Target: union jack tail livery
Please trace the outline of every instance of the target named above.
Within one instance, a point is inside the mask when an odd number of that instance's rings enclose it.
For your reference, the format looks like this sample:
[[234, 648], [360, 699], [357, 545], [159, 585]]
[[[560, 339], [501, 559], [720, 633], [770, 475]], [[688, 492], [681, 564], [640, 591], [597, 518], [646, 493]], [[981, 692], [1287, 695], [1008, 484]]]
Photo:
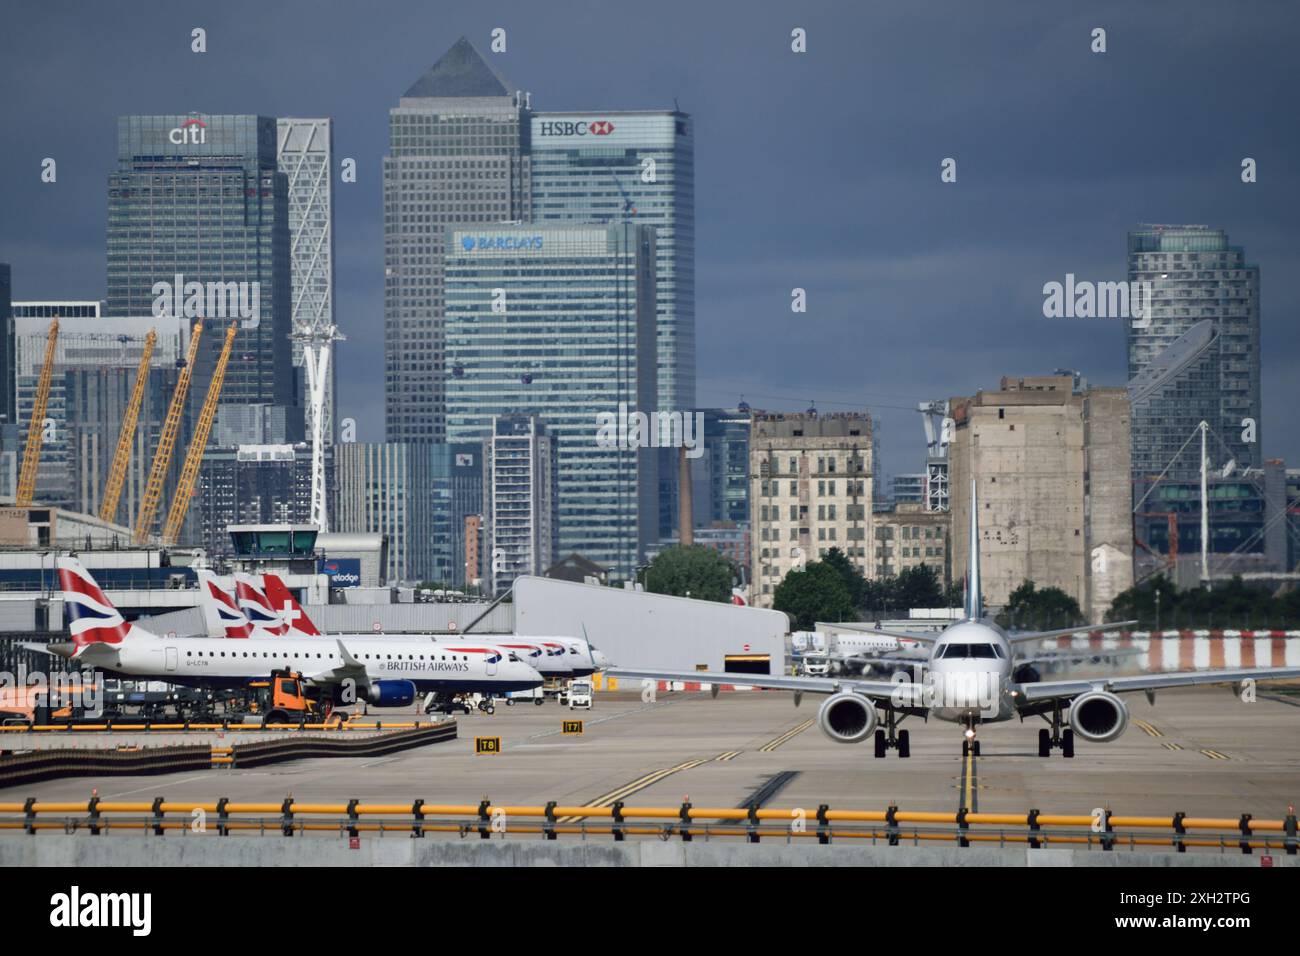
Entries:
[[245, 613], [241, 610], [234, 594], [221, 584], [217, 576], [211, 570], [199, 569], [197, 573], [207, 628], [208, 636], [213, 637], [248, 639], [253, 636], [253, 627]]
[[320, 632], [306, 614], [292, 593], [277, 575], [267, 573], [262, 575], [263, 590], [271, 605], [292, 636], [321, 636]]
[[288, 633], [288, 628], [261, 589], [256, 579], [249, 575], [237, 572], [234, 576], [236, 593], [239, 607], [253, 627], [274, 636], [283, 636]]
[[55, 561], [72, 640], [78, 651], [95, 644], [119, 645], [132, 630], [132, 626], [124, 619], [80, 562], [73, 558], [60, 557]]

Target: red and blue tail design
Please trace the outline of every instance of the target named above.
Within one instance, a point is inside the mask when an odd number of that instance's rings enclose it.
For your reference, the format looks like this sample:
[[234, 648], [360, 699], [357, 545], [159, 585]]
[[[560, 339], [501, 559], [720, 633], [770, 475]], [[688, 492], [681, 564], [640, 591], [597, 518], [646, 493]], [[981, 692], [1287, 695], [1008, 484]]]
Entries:
[[291, 632], [299, 636], [321, 636], [320, 632], [309, 618], [282, 580], [276, 574], [264, 573], [262, 576], [263, 590], [272, 607]]
[[131, 626], [120, 614], [84, 567], [75, 558], [58, 558], [56, 564], [72, 641], [79, 649], [97, 643], [120, 644], [131, 630]]
[[208, 595], [211, 599], [216, 612], [219, 625], [227, 638], [249, 638], [252, 634], [252, 625], [237, 605], [234, 597], [218, 584], [214, 575], [207, 574], [202, 576], [201, 586], [206, 586]]
[[239, 608], [253, 626], [275, 636], [284, 636], [289, 630], [266, 596], [259, 588], [256, 581], [249, 575], [237, 573], [234, 577]]

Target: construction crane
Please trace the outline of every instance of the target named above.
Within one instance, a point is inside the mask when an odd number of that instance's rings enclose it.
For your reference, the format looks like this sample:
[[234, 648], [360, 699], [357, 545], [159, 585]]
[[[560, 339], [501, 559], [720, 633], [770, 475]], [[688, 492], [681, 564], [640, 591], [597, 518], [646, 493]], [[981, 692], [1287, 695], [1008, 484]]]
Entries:
[[142, 498], [134, 531], [135, 542], [140, 546], [147, 543], [162, 493], [165, 477], [170, 464], [197, 355], [202, 332], [203, 320], [199, 318], [194, 324], [184, 366], [181, 371], [177, 384], [160, 436], [144, 494]]
[[25, 507], [31, 504], [34, 495], [43, 438], [43, 430], [51, 383], [59, 330], [59, 320], [55, 315], [49, 329], [43, 363], [31, 415], [28, 434], [15, 499], [15, 506]]
[[175, 544], [189, 507], [190, 501], [214, 421], [226, 370], [239, 326], [237, 321], [231, 323], [208, 389], [197, 426], [192, 437], [172, 504], [165, 523], [162, 537], [164, 544], [171, 545]]
[[156, 331], [151, 329], [146, 338], [132, 393], [123, 417], [118, 442], [110, 470], [99, 515], [100, 519], [106, 522], [112, 522], [116, 515], [127, 472], [139, 414], [145, 391], [152, 356], [156, 341]]

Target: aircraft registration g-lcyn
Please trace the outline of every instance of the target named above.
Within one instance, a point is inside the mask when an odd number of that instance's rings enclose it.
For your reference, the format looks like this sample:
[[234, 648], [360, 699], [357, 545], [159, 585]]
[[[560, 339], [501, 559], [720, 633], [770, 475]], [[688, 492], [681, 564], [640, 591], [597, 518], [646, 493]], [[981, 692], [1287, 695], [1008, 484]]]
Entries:
[[1045, 681], [1017, 679], [1020, 661], [1015, 650], [1026, 643], [1088, 631], [1111, 630], [1136, 622], [1122, 622], [1098, 627], [1091, 625], [1049, 631], [1009, 633], [984, 616], [980, 582], [980, 555], [976, 485], [972, 480], [969, 567], [964, 618], [936, 635], [898, 631], [877, 632], [930, 646], [920, 679], [896, 673], [897, 681], [850, 678], [765, 676], [702, 672], [670, 672], [645, 669], [612, 669], [609, 676], [722, 684], [736, 684], [794, 691], [796, 706], [803, 693], [829, 694], [819, 711], [818, 724], [825, 734], [837, 742], [858, 743], [874, 735], [875, 757], [883, 757], [891, 747], [902, 757], [910, 756], [909, 734], [898, 725], [909, 716], [932, 717], [964, 726], [963, 751], [980, 752], [976, 734], [979, 725], [1038, 716], [1049, 725], [1039, 730], [1038, 755], [1045, 758], [1057, 747], [1065, 757], [1074, 757], [1075, 736], [1094, 743], [1110, 742], [1124, 733], [1129, 721], [1128, 708], [1119, 694], [1143, 690], [1152, 701], [1157, 690], [1177, 687], [1300, 677], [1300, 667], [1253, 667]]
[[438, 644], [419, 637], [249, 637], [238, 640], [222, 637], [163, 638], [126, 621], [76, 558], [58, 558], [57, 565], [72, 641], [58, 644], [26, 644], [27, 648], [78, 661], [92, 668], [134, 678], [154, 678], [185, 686], [238, 688], [283, 668], [301, 673], [307, 682], [333, 694], [351, 684], [359, 698], [381, 706], [407, 706], [421, 693], [474, 693], [492, 694], [536, 688], [544, 682], [539, 671], [498, 648], [482, 645], [475, 638]]

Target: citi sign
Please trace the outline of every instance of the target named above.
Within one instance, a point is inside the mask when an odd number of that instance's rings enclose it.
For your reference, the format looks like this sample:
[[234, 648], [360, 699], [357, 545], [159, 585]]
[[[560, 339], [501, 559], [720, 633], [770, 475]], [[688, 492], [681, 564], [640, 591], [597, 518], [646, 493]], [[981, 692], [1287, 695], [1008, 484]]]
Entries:
[[593, 121], [543, 121], [540, 125], [540, 136], [583, 136], [588, 135], [601, 136], [608, 135], [614, 131], [615, 127], [613, 123], [607, 120], [597, 120]]
[[169, 141], [175, 145], [195, 145], [206, 144], [206, 125], [201, 119], [188, 119], [178, 127], [169, 131], [168, 136]]

